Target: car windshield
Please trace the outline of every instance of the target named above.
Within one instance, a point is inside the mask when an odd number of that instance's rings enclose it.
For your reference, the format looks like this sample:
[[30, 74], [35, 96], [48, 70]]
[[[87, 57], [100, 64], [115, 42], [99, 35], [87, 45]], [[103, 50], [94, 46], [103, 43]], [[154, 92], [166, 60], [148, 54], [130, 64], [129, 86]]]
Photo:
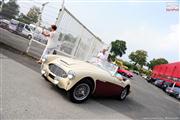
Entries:
[[166, 82], [163, 84], [168, 85], [172, 85], [172, 83], [170, 82]]
[[35, 31], [35, 27], [31, 26], [29, 26], [30, 29], [33, 33]]
[[94, 57], [95, 58], [90, 59], [88, 62], [94, 65], [95, 65], [100, 68], [108, 72], [113, 75], [117, 72], [118, 66], [115, 65], [107, 61], [104, 61], [98, 58]]

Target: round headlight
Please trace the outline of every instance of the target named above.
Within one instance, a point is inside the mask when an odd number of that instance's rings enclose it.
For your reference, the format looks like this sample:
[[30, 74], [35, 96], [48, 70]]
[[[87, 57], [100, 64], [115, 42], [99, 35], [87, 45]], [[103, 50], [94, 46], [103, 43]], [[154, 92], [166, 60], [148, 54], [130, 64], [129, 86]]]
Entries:
[[70, 80], [75, 78], [75, 71], [74, 73], [71, 69], [68, 73], [68, 77]]

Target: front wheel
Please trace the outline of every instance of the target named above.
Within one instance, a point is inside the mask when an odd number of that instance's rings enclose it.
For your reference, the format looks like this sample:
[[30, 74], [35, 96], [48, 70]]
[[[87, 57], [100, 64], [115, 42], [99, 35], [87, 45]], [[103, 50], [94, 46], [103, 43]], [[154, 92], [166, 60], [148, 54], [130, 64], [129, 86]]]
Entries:
[[129, 89], [127, 88], [129, 87], [126, 87], [121, 91], [119, 99], [122, 100], [124, 100], [128, 94]]
[[81, 103], [87, 100], [89, 97], [91, 93], [91, 84], [87, 82], [81, 82], [77, 84], [69, 91], [69, 96], [71, 101], [77, 103]]

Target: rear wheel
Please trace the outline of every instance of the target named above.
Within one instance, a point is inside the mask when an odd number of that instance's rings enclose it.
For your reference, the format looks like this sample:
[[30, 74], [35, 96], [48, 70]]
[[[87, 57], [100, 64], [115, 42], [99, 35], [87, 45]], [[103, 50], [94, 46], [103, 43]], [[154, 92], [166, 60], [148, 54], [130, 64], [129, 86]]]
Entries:
[[10, 29], [9, 28], [9, 32], [14, 33], [14, 31]]
[[128, 94], [129, 90], [128, 86], [127, 88], [126, 86], [121, 92], [119, 99], [122, 100], [124, 100]]
[[69, 92], [69, 96], [71, 101], [77, 103], [81, 103], [87, 100], [91, 94], [92, 90], [92, 88], [91, 83], [86, 81], [86, 83], [84, 80], [83, 82], [77, 83]]

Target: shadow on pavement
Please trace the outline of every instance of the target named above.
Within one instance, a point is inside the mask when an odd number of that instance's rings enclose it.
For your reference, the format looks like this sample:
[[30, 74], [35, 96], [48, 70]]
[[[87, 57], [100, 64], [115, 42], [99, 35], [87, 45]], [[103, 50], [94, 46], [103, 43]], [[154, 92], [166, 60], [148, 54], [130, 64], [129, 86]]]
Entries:
[[36, 59], [32, 58], [33, 57], [28, 56], [24, 53], [13, 48], [8, 46], [9, 45], [6, 45], [0, 42], [0, 53], [6, 56], [11, 59], [12, 59], [21, 64], [37, 72], [40, 72], [40, 65], [36, 63]]
[[145, 110], [148, 110], [143, 105], [132, 99], [132, 97], [128, 96], [130, 97], [128, 97], [123, 101], [121, 101], [115, 98], [104, 98], [100, 97], [98, 98], [94, 98], [92, 99], [99, 103], [103, 105], [116, 111], [117, 112], [129, 117], [135, 119], [142, 119], [144, 117], [144, 113], [141, 117], [139, 113], [140, 112], [141, 112]]

